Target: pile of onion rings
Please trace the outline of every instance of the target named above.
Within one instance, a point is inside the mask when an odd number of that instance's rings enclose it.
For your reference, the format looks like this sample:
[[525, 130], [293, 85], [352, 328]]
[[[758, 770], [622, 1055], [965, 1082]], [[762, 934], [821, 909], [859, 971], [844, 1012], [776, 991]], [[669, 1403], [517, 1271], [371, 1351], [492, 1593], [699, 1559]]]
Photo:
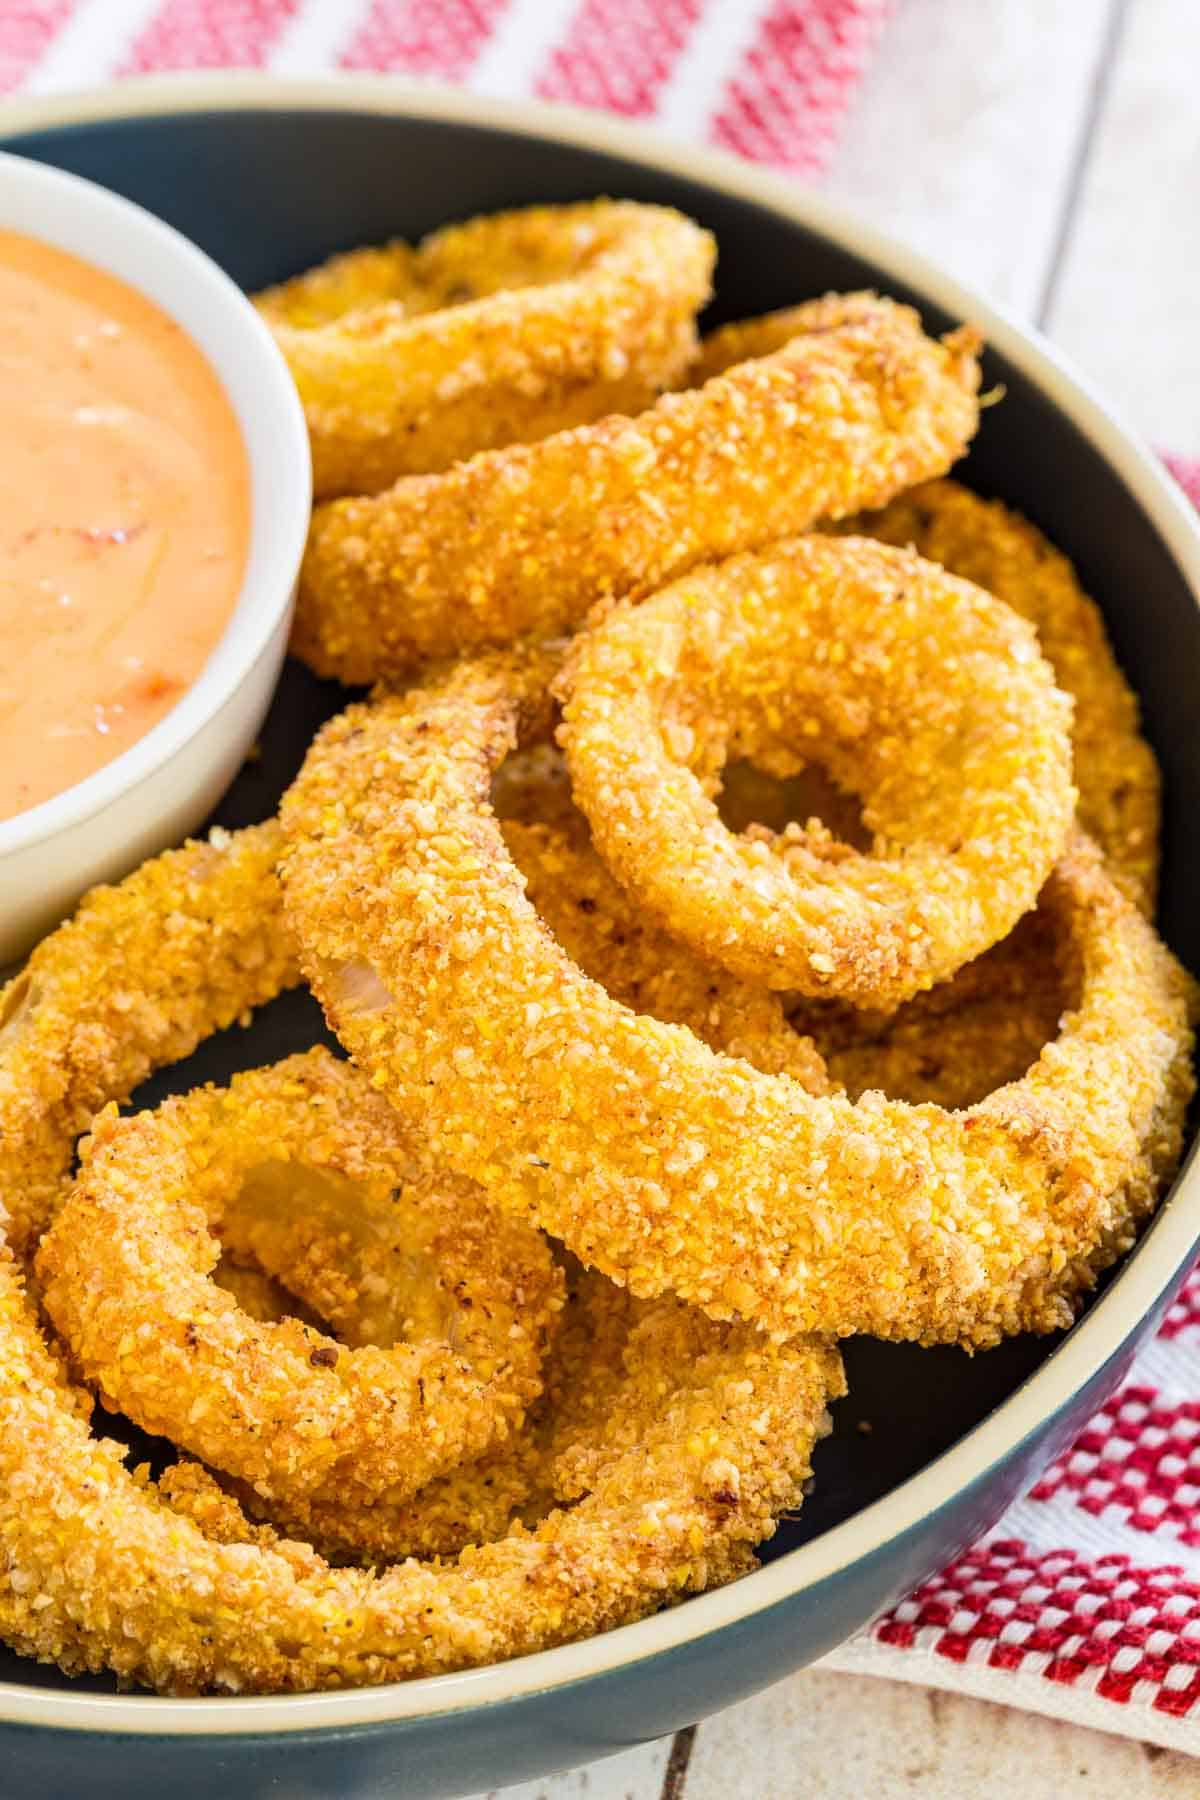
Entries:
[[[688, 1029], [634, 1014], [576, 965], [539, 919], [485, 795], [504, 754], [550, 731], [558, 651], [532, 647], [461, 664], [419, 689], [352, 709], [322, 732], [285, 804], [284, 890], [306, 973], [339, 1037], [396, 1106], [418, 1118], [438, 1159], [484, 1182], [492, 1199], [538, 1222], [585, 1261], [645, 1296], [673, 1291], [716, 1317], [743, 1316], [778, 1334], [806, 1331], [987, 1344], [1018, 1328], [1052, 1329], [1070, 1317], [1079, 1293], [1147, 1205], [1156, 1171], [1178, 1152], [1190, 1082], [1189, 982], [1084, 839], [1072, 840], [1042, 893], [1066, 963], [1078, 973], [1077, 1005], [1028, 1074], [963, 1115], [907, 1106], [878, 1094], [813, 1096], [797, 1083], [716, 1054]], [[481, 1118], [476, 1095], [486, 1081], [491, 1103]]]
[[413, 247], [401, 242], [348, 253], [257, 297], [293, 372], [309, 424], [317, 496], [377, 492], [403, 475], [443, 469], [483, 449], [532, 441], [615, 412], [638, 412], [682, 376], [695, 350], [695, 314], [708, 297], [715, 249], [710, 235], [670, 208], [598, 200], [562, 207], [537, 207], [490, 215], [440, 230]]
[[787, 340], [768, 355], [741, 362], [693, 391], [667, 395], [638, 418], [614, 417], [527, 445], [483, 452], [441, 474], [412, 476], [374, 497], [339, 500], [317, 508], [301, 576], [293, 647], [318, 673], [363, 683], [447, 654], [577, 627], [597, 598], [648, 591], [695, 564], [748, 549], [817, 521], [880, 505], [914, 482], [945, 471], [964, 450], [977, 425], [978, 336], [967, 328], [939, 343], [926, 337], [913, 310], [870, 295], [831, 297], [796, 310]]
[[[575, 1340], [555, 1369], [554, 1410], [525, 1492], [545, 1497], [532, 1522], [463, 1551], [451, 1566], [404, 1561], [381, 1573], [331, 1566], [308, 1546], [242, 1519], [236, 1499], [190, 1471], [157, 1489], [123, 1466], [123, 1445], [91, 1435], [88, 1398], [44, 1336], [9, 1251], [0, 1259], [0, 1630], [13, 1647], [72, 1669], [105, 1668], [166, 1691], [289, 1691], [387, 1680], [511, 1656], [615, 1625], [745, 1571], [778, 1514], [799, 1504], [814, 1440], [829, 1428], [825, 1402], [843, 1390], [836, 1354], [807, 1339], [776, 1347], [747, 1327], [722, 1328], [674, 1302], [621, 1306], [622, 1329], [609, 1335], [612, 1356], [591, 1396], [592, 1367]], [[269, 976], [245, 977], [244, 941], [231, 934], [229, 967], [217, 956], [173, 971], [158, 953], [176, 902], [188, 898], [187, 859], [225, 886], [232, 916], [271, 930], [273, 883], [245, 836], [159, 858], [117, 889], [105, 891], [68, 927], [87, 993], [115, 932], [129, 951], [123, 972], [151, 1010], [168, 1004], [194, 1022], [235, 989], [264, 998]], [[14, 1114], [42, 1136], [46, 1110], [21, 1085], [37, 1069], [0, 1044]], [[26, 998], [25, 1029], [45, 1043], [60, 999], [43, 1018], [37, 994]], [[78, 1014], [83, 1030], [104, 1009], [94, 988]], [[57, 933], [37, 953], [50, 974], [60, 965]], [[73, 1117], [81, 1099], [68, 1083], [58, 1097], [61, 1118]], [[110, 1053], [111, 1080], [124, 1088], [130, 1062]], [[144, 930], [148, 892], [158, 898], [157, 932]], [[157, 1059], [148, 1031], [137, 1049], [144, 1069]], [[94, 1105], [101, 1079], [93, 1067], [81, 1072]]]
[[[872, 295], [831, 296], [694, 339], [713, 259], [709, 235], [665, 208], [596, 202], [516, 212], [341, 258], [259, 297], [304, 396], [322, 494], [303, 574], [295, 645], [318, 672], [356, 681], [424, 672], [349, 709], [320, 732], [275, 821], [168, 852], [83, 903], [0, 996], [0, 1637], [25, 1654], [174, 1693], [309, 1691], [472, 1667], [603, 1631], [739, 1575], [804, 1492], [844, 1380], [835, 1341], [850, 1334], [982, 1348], [1013, 1332], [1062, 1328], [1156, 1205], [1181, 1151], [1197, 992], [1151, 924], [1160, 831], [1158, 771], [1098, 614], [1066, 560], [1020, 517], [943, 479], [978, 425], [978, 336], [967, 327], [936, 343], [909, 309]], [[304, 976], [351, 1060], [317, 1049], [121, 1116], [138, 1085]], [[149, 1463], [100, 1429], [108, 1411], [158, 1440]]]

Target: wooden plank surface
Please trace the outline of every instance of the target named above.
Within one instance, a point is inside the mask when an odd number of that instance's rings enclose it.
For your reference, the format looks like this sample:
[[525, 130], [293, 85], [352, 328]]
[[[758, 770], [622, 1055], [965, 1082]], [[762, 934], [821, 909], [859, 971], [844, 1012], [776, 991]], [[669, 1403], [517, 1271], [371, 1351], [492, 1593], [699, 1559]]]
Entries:
[[1200, 176], [1200, 3], [1196, 0], [1139, 0], [1129, 8], [1109, 77], [1106, 100], [1080, 190], [1079, 205], [1048, 307], [1046, 329], [1116, 401], [1122, 413], [1161, 447], [1200, 456]]
[[977, 1700], [900, 1683], [811, 1671], [797, 1676], [699, 1728], [686, 1782], [686, 1800], [863, 1800], [985, 1800], [1001, 1795], [1021, 1800], [1195, 1800], [1200, 1793], [1200, 1765], [1191, 1759]]
[[[661, 1800], [673, 1742], [668, 1738], [657, 1743], [638, 1747], [557, 1777], [524, 1783], [472, 1797], [472, 1800]], [[1131, 1795], [1128, 1800], [1140, 1800], [1140, 1796]]]
[[900, 0], [893, 20], [857, 99], [824, 187], [879, 227], [906, 241], [1000, 304], [1026, 316], [1033, 315], [1054, 246], [1111, 25], [1109, 0]]
[[[1200, 455], [1200, 348], [1195, 297], [1200, 269], [1200, 0], [897, 0], [896, 16], [849, 120], [825, 188], [879, 227], [912, 244], [1005, 307], [1042, 324], [1142, 432], [1164, 448]], [[1027, 1800], [1200, 1800], [1200, 1761], [972, 1699], [864, 1678], [807, 1671], [676, 1739], [552, 1780], [505, 1790], [495, 1800], [804, 1800], [955, 1800], [1014, 1792]]]

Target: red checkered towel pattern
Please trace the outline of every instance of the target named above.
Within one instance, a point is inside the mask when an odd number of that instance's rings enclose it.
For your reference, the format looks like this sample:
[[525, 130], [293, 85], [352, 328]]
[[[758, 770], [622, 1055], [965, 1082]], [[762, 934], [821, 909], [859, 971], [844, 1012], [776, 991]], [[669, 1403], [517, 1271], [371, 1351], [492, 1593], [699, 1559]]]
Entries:
[[[166, 70], [245, 68], [295, 75], [342, 71], [394, 71], [461, 84], [481, 93], [576, 103], [641, 120], [675, 137], [707, 142], [811, 178], [820, 173], [890, 10], [890, 0], [0, 0], [0, 92], [44, 92]], [[1124, 1388], [991, 1534], [829, 1659], [836, 1666], [957, 1689], [1200, 1753], [1200, 1279], [1195, 1277]], [[1185, 491], [1200, 505], [1200, 461], [1168, 460]]]

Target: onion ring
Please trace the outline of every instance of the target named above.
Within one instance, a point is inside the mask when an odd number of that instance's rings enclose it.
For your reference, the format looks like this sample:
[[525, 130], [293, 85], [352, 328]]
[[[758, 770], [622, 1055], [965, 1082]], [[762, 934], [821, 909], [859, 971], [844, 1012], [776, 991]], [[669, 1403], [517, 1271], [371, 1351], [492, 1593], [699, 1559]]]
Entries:
[[984, 500], [955, 481], [930, 482], [896, 499], [886, 509], [834, 526], [907, 547], [994, 594], [1032, 623], [1060, 687], [1074, 699], [1073, 745], [1079, 824], [1103, 849], [1117, 877], [1127, 882], [1145, 910], [1152, 914], [1157, 883], [1162, 783], [1154, 754], [1141, 734], [1139, 703], [1116, 662], [1099, 607], [1083, 592], [1071, 563], [1029, 521], [995, 501]]
[[595, 1442], [620, 1394], [630, 1333], [645, 1309], [626, 1292], [575, 1264], [566, 1271], [566, 1306], [542, 1367], [545, 1391], [532, 1410], [526, 1429], [427, 1485], [407, 1501], [347, 1507], [335, 1501], [264, 1506], [260, 1498], [242, 1484], [234, 1484], [234, 1503], [339, 1560], [386, 1564], [407, 1556], [454, 1556], [466, 1547], [503, 1537], [516, 1518], [529, 1526], [539, 1522], [560, 1502], [578, 1499], [581, 1489], [570, 1471], [582, 1447]]
[[71, 1163], [75, 1140], [107, 1101], [123, 1102], [153, 1069], [188, 1056], [204, 1037], [237, 1021], [300, 978], [273, 868], [281, 842], [274, 822], [235, 834], [221, 831], [150, 860], [118, 886], [97, 888], [84, 898], [75, 916], [43, 941], [0, 994], [0, 1218], [9, 1246], [20, 1256], [32, 1245], [50, 1216]]
[[[348, 1505], [386, 1493], [399, 1500], [517, 1427], [539, 1390], [543, 1343], [561, 1299], [554, 1264], [538, 1235], [496, 1217], [471, 1184], [421, 1169], [394, 1113], [350, 1067], [317, 1050], [123, 1120], [110, 1108], [98, 1117], [82, 1149], [82, 1170], [40, 1247], [36, 1264], [47, 1314], [63, 1336], [84, 1379], [136, 1423], [253, 1485], [263, 1497], [336, 1495]], [[340, 1284], [327, 1281], [320, 1311], [340, 1332], [342, 1343], [293, 1318], [263, 1326], [207, 1278], [220, 1253], [213, 1230], [229, 1229], [224, 1200], [254, 1183], [235, 1243], [282, 1278], [314, 1247], [309, 1212], [328, 1237], [342, 1218]], [[427, 1270], [424, 1316], [405, 1316], [414, 1262]], [[263, 1210], [272, 1179], [284, 1183], [285, 1218]]]
[[962, 452], [977, 426], [978, 335], [966, 327], [939, 344], [923, 336], [916, 313], [882, 298], [835, 296], [795, 311], [791, 339], [769, 357], [739, 365], [698, 391], [667, 395], [637, 419], [615, 417], [528, 445], [486, 452], [444, 474], [409, 477], [375, 498], [339, 500], [316, 510], [301, 576], [293, 648], [317, 673], [362, 683], [450, 653], [576, 627], [598, 597], [649, 592], [694, 564], [754, 546], [818, 520], [881, 504], [918, 479], [944, 472]]
[[[581, 1495], [573, 1505], [441, 1568], [408, 1562], [382, 1574], [331, 1568], [307, 1546], [243, 1527], [226, 1506], [209, 1539], [181, 1506], [124, 1466], [124, 1446], [90, 1435], [87, 1400], [41, 1333], [17, 1263], [0, 1247], [0, 1633], [16, 1650], [73, 1671], [105, 1669], [164, 1691], [302, 1691], [384, 1681], [496, 1661], [607, 1629], [746, 1571], [780, 1513], [799, 1504], [814, 1441], [829, 1428], [825, 1402], [844, 1390], [836, 1353], [809, 1341], [776, 1347], [742, 1328], [721, 1329], [671, 1303], [638, 1309], [639, 1355], [615, 1382], [603, 1373], [604, 1406], [624, 1415], [612, 1429], [596, 1422], [573, 1452]], [[7, 1063], [5, 1155], [38, 1160], [51, 1113], [67, 1135], [87, 1108], [108, 1099], [103, 1072], [119, 1092], [160, 1053], [176, 1055], [233, 996], [248, 954], [277, 948], [245, 985], [262, 993], [290, 972], [270, 868], [274, 829], [168, 855], [89, 903], [38, 952], [49, 987], [41, 997], [27, 989], [22, 1029], [44, 1051], [69, 1017], [65, 991], [69, 946], [80, 967], [81, 1026], [99, 1024], [103, 1055], [66, 1062], [51, 1107], [40, 1059]], [[114, 941], [123, 949], [122, 989], [146, 1001], [130, 1009], [128, 1045], [102, 999], [104, 956]], [[191, 928], [222, 882], [234, 916], [206, 956]], [[181, 908], [180, 945], [193, 947], [177, 968], [162, 952]], [[587, 1393], [568, 1393], [563, 1408], [594, 1421]], [[626, 1420], [638, 1447], [620, 1440]], [[154, 1006], [170, 1021], [149, 1026]]]
[[575, 1451], [582, 1497], [535, 1527], [465, 1551], [452, 1567], [405, 1562], [381, 1574], [328, 1568], [306, 1545], [214, 1541], [122, 1468], [121, 1446], [91, 1437], [43, 1343], [11, 1262], [0, 1253], [0, 1519], [7, 1559], [0, 1577], [0, 1631], [15, 1649], [72, 1670], [105, 1668], [165, 1691], [296, 1691], [380, 1682], [504, 1659], [625, 1623], [753, 1567], [752, 1545], [771, 1533], [777, 1515], [799, 1503], [814, 1441], [828, 1429], [825, 1401], [844, 1390], [837, 1353], [807, 1340], [776, 1347], [742, 1327], [723, 1330], [669, 1302], [641, 1314], [641, 1361], [616, 1384], [614, 1429], [599, 1428]]
[[[745, 1058], [764, 1071], [789, 1073], [814, 1093], [828, 1089], [824, 1066], [812, 1043], [789, 1025], [778, 997], [740, 982], [694, 958], [687, 950], [647, 925], [588, 844], [586, 822], [572, 809], [562, 780], [539, 759], [517, 792], [510, 777], [505, 800], [525, 814], [542, 811], [558, 817], [555, 826], [508, 818], [504, 836], [527, 882], [529, 897], [571, 957], [631, 1008], [688, 1025], [714, 1049]], [[271, 1505], [266, 1516], [331, 1555], [385, 1561], [409, 1554], [454, 1554], [466, 1543], [498, 1535], [519, 1509], [524, 1517], [547, 1481], [539, 1472], [552, 1453], [535, 1439], [513, 1438], [477, 1462], [430, 1483], [409, 1501], [349, 1509], [341, 1504]], [[594, 1386], [597, 1370], [597, 1344], [588, 1341], [589, 1378]], [[263, 1510], [256, 1497], [238, 1490], [238, 1497], [256, 1514]], [[321, 1311], [323, 1297], [305, 1285], [303, 1297]], [[603, 1295], [617, 1298], [621, 1291], [602, 1281]], [[561, 1363], [561, 1345], [550, 1352]]]
[[638, 411], [682, 375], [695, 350], [694, 314], [708, 298], [715, 249], [711, 235], [669, 208], [603, 200], [502, 212], [438, 230], [414, 248], [403, 242], [352, 252], [257, 296], [256, 305], [275, 333], [297, 383], [309, 425], [316, 496], [377, 492], [401, 476], [440, 469], [484, 449], [529, 441], [620, 411]]
[[547, 692], [560, 652], [528, 647], [459, 666], [423, 688], [353, 708], [322, 730], [281, 810], [288, 846], [280, 869], [306, 972], [336, 1032], [385, 1094], [420, 1121], [434, 1156], [481, 1183], [500, 1204], [533, 1219], [584, 1260], [641, 1295], [673, 1291], [716, 1316], [742, 1315], [781, 1335], [803, 1330], [985, 1345], [1019, 1329], [1052, 1329], [1068, 1321], [1090, 1268], [1154, 1201], [1160, 1176], [1178, 1153], [1190, 1075], [1189, 980], [1084, 841], [1072, 844], [1043, 893], [1079, 979], [1079, 1005], [1027, 1076], [963, 1115], [868, 1097], [811, 1096], [797, 1082], [715, 1054], [689, 1030], [632, 1013], [581, 972], [537, 918], [487, 800], [493, 773], [508, 751], [551, 730]]
[[[991, 597], [913, 555], [860, 539], [812, 536], [693, 572], [639, 605], [618, 605], [574, 640], [557, 686], [565, 704], [559, 733], [577, 801], [609, 866], [659, 923], [704, 957], [770, 986], [888, 1008], [933, 985], [1000, 940], [1033, 904], [1066, 839], [1074, 810], [1068, 708], [1027, 624]], [[864, 855], [792, 825], [782, 834], [736, 835], [722, 823], [710, 792], [729, 751], [784, 775], [803, 768], [805, 742], [816, 745], [835, 785], [859, 791], [873, 846]]]

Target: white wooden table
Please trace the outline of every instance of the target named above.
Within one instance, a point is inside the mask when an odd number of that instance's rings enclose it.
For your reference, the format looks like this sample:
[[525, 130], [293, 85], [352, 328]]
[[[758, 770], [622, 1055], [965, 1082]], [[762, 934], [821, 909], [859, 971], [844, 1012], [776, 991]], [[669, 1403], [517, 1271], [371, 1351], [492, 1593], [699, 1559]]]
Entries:
[[[896, 17], [848, 126], [826, 190], [1053, 337], [1115, 402], [1125, 418], [1162, 448], [1200, 454], [1200, 0], [897, 0]], [[1200, 1762], [972, 1700], [871, 1680], [808, 1671], [691, 1731], [555, 1779], [504, 1790], [501, 1800], [819, 1800], [986, 1800], [1011, 1793], [1023, 1800], [1200, 1800]]]

